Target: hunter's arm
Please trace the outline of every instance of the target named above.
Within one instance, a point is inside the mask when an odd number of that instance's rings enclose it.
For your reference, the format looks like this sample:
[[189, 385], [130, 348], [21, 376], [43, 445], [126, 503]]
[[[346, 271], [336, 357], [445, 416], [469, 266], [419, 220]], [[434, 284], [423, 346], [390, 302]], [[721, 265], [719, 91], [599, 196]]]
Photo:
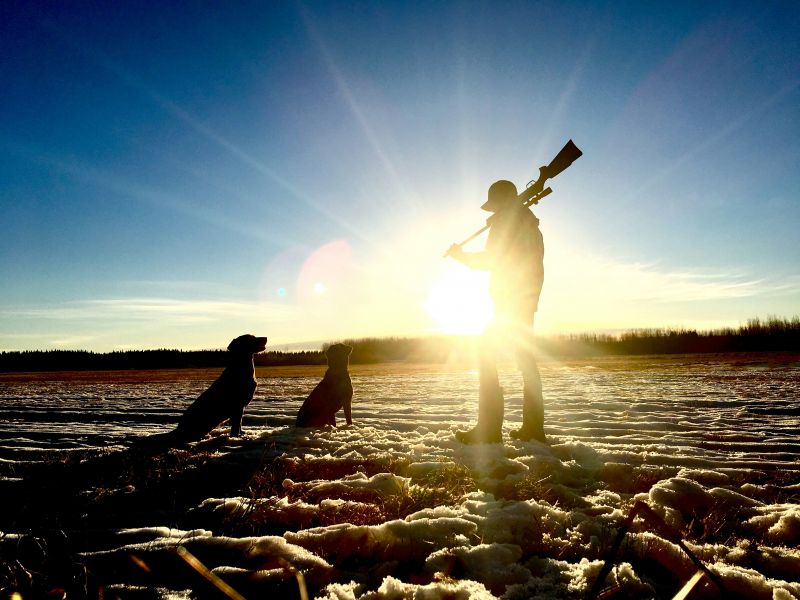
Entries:
[[447, 255], [460, 262], [466, 266], [473, 269], [486, 271], [491, 270], [493, 263], [492, 254], [486, 250], [479, 252], [466, 252], [457, 244], [453, 244], [448, 251]]
[[454, 258], [466, 266], [473, 269], [488, 271], [492, 269], [492, 258], [490, 253], [486, 251], [479, 252], [462, 252], [459, 254], [454, 256]]

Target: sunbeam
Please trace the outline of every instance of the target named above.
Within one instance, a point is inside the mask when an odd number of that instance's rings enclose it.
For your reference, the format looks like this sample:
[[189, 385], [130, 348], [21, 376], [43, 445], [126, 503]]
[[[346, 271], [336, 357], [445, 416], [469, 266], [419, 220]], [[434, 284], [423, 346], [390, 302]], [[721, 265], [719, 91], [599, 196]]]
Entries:
[[718, 145], [724, 140], [743, 128], [748, 123], [787, 97], [800, 88], [800, 79], [788, 83], [759, 103], [747, 110], [724, 126], [705, 137], [702, 141], [686, 151], [680, 156], [657, 170], [637, 187], [619, 199], [619, 210], [623, 210], [625, 206], [641, 198], [645, 191], [676, 173], [678, 169]]
[[231, 217], [229, 213], [201, 206], [196, 203], [191, 203], [134, 181], [127, 180], [119, 175], [110, 173], [75, 159], [56, 158], [43, 151], [31, 148], [16, 141], [0, 138], [6, 150], [30, 161], [44, 165], [85, 183], [90, 183], [101, 188], [158, 208], [165, 208], [213, 225], [217, 227], [222, 227], [239, 234], [275, 245], [285, 245], [291, 243], [292, 239], [281, 235], [279, 230], [269, 230], [252, 223], [244, 223]]
[[50, 21], [45, 21], [46, 26], [63, 41], [67, 43], [82, 56], [115, 76], [128, 87], [135, 90], [202, 136], [225, 150], [237, 158], [244, 164], [266, 177], [284, 189], [296, 198], [343, 229], [360, 238], [361, 234], [347, 221], [341, 218], [335, 213], [303, 192], [296, 186], [261, 161], [251, 155], [207, 125], [145, 83], [126, 68], [96, 48], [91, 48], [84, 42], [80, 42], [62, 27]]
[[344, 98], [348, 107], [361, 130], [392, 182], [397, 192], [398, 196], [416, 204], [420, 204], [415, 195], [404, 183], [391, 160], [384, 149], [372, 126], [368, 121], [340, 68], [339, 68], [321, 34], [308, 7], [303, 2], [299, 3], [301, 16], [309, 38], [313, 42], [338, 89]]
[[596, 34], [585, 41], [582, 51], [565, 82], [557, 102], [553, 107], [550, 116], [546, 119], [547, 127], [543, 133], [537, 137], [539, 142], [534, 156], [544, 156], [547, 148], [553, 145], [553, 133], [561, 128], [561, 121], [567, 112], [568, 105], [573, 96], [579, 88], [580, 81], [591, 57], [597, 41]]

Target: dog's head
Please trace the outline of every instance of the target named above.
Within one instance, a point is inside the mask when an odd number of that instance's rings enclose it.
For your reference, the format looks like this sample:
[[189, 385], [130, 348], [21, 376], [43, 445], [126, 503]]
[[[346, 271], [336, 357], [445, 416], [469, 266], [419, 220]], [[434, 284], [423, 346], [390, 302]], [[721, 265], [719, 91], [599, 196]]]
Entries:
[[267, 341], [267, 337], [257, 337], [250, 334], [246, 334], [238, 337], [231, 341], [227, 349], [232, 353], [243, 354], [247, 354], [251, 355], [265, 350]]
[[347, 368], [349, 357], [352, 351], [352, 347], [345, 344], [333, 344], [325, 352], [329, 366], [334, 368], [339, 367]]

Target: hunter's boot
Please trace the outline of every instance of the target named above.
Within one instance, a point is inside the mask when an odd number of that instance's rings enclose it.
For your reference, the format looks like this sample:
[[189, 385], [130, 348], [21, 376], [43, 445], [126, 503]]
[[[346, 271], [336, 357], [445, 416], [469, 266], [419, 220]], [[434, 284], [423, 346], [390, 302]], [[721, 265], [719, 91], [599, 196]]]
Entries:
[[544, 413], [542, 388], [538, 370], [535, 364], [523, 373], [524, 386], [522, 411], [523, 415], [522, 427], [509, 433], [513, 438], [526, 441], [535, 440], [547, 444], [543, 427], [544, 419]]
[[535, 440], [543, 443], [547, 443], [543, 427], [544, 415], [542, 399], [541, 395], [536, 396], [526, 391], [523, 397], [523, 423], [521, 428], [517, 430], [513, 430], [510, 434], [512, 438], [527, 441]]
[[463, 444], [502, 443], [502, 427], [504, 408], [503, 390], [499, 385], [491, 386], [481, 385], [479, 394], [478, 423], [473, 429], [465, 431], [457, 431], [455, 435], [456, 439]]

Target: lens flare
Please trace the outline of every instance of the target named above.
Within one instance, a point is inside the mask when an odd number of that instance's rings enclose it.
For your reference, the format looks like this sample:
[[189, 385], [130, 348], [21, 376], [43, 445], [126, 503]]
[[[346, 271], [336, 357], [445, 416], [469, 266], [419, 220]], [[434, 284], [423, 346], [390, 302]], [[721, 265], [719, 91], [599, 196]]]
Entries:
[[351, 247], [346, 240], [336, 240], [320, 247], [316, 250], [305, 260], [298, 277], [296, 286], [298, 298], [301, 304], [318, 304], [324, 300], [334, 304], [341, 302], [346, 303], [353, 300], [348, 296], [352, 290], [354, 276]]

